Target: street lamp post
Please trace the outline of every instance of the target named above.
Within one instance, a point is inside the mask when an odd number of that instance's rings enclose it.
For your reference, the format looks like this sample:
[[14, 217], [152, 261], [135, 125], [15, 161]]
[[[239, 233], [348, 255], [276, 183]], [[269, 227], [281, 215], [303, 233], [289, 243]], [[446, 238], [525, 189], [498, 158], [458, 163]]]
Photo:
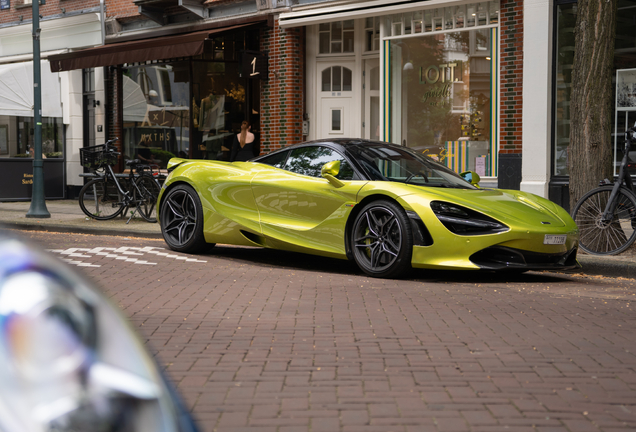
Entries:
[[32, 0], [32, 11], [33, 21], [32, 25], [33, 45], [33, 70], [34, 90], [33, 94], [34, 98], [34, 148], [32, 196], [30, 208], [26, 215], [27, 218], [50, 218], [50, 214], [47, 209], [45, 201], [43, 171], [42, 147], [41, 90], [40, 40], [39, 15], [39, 0]]

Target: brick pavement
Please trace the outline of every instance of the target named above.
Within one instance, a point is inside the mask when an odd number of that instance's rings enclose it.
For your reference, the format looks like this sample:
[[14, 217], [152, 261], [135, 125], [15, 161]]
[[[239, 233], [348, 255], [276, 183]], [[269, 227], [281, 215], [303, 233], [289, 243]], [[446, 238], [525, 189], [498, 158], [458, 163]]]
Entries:
[[[208, 254], [189, 261], [158, 255], [136, 257], [156, 264], [146, 265], [87, 252], [82, 260], [97, 267], [82, 267], [82, 271], [100, 283], [131, 319], [176, 384], [205, 431], [313, 432], [432, 431], [539, 431], [543, 432], [636, 431], [636, 353], [634, 307], [635, 281], [628, 280], [533, 273], [516, 277], [484, 274], [417, 273], [413, 280], [378, 280], [365, 277], [348, 263], [303, 255], [254, 249], [221, 247]], [[164, 248], [162, 241], [32, 233], [50, 248], [137, 247]]]

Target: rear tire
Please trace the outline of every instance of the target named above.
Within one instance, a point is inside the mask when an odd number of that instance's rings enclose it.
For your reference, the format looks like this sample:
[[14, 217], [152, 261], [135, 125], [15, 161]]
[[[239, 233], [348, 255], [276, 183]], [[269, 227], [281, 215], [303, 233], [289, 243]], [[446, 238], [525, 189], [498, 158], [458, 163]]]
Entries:
[[572, 214], [580, 232], [579, 247], [587, 253], [599, 255], [612, 255], [621, 253], [629, 247], [636, 239], [636, 195], [626, 188], [619, 189], [616, 199], [617, 204], [610, 222], [604, 223], [601, 219], [612, 190], [613, 186], [605, 186], [593, 190], [584, 195], [577, 203]]
[[405, 211], [398, 204], [385, 200], [379, 200], [368, 204], [361, 211], [356, 218], [351, 233], [351, 244], [354, 260], [363, 272], [373, 277], [383, 278], [404, 277], [411, 269], [411, 263], [413, 244], [411, 226]]
[[173, 250], [188, 253], [199, 253], [204, 252], [215, 245], [206, 243], [203, 232], [203, 212], [201, 202], [195, 190], [189, 185], [181, 184], [168, 191], [162, 199], [160, 213], [160, 222], [162, 234], [167, 245]]
[[106, 178], [91, 179], [81, 190], [79, 196], [79, 203], [80, 207], [85, 214], [90, 217], [97, 220], [108, 220], [117, 217], [124, 209], [122, 202], [122, 197], [116, 185], [113, 180]]

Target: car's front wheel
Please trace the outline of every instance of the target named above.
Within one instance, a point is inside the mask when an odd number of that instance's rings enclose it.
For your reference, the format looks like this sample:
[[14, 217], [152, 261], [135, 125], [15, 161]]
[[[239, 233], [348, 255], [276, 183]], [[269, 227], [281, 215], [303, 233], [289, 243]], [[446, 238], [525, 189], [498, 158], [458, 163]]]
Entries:
[[161, 231], [165, 241], [172, 250], [188, 253], [202, 253], [215, 245], [206, 243], [203, 232], [203, 212], [201, 202], [195, 190], [188, 185], [183, 184], [175, 187], [167, 192], [161, 203], [160, 216]]
[[373, 277], [389, 278], [403, 276], [411, 269], [411, 263], [413, 244], [411, 228], [406, 212], [396, 203], [386, 200], [380, 200], [367, 204], [356, 217], [351, 234], [351, 243], [355, 261], [362, 271]]

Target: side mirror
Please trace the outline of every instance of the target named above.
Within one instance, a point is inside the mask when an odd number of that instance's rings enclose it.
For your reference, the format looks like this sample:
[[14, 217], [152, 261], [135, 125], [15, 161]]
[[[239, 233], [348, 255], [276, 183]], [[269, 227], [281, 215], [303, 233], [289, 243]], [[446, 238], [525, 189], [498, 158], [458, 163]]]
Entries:
[[476, 172], [470, 171], [467, 171], [460, 173], [460, 175], [464, 180], [468, 182], [474, 186], [479, 187], [480, 177]]
[[344, 183], [336, 178], [335, 176], [338, 175], [340, 168], [340, 160], [334, 160], [323, 165], [321, 172], [322, 177], [326, 179], [334, 186], [338, 188], [344, 186]]

